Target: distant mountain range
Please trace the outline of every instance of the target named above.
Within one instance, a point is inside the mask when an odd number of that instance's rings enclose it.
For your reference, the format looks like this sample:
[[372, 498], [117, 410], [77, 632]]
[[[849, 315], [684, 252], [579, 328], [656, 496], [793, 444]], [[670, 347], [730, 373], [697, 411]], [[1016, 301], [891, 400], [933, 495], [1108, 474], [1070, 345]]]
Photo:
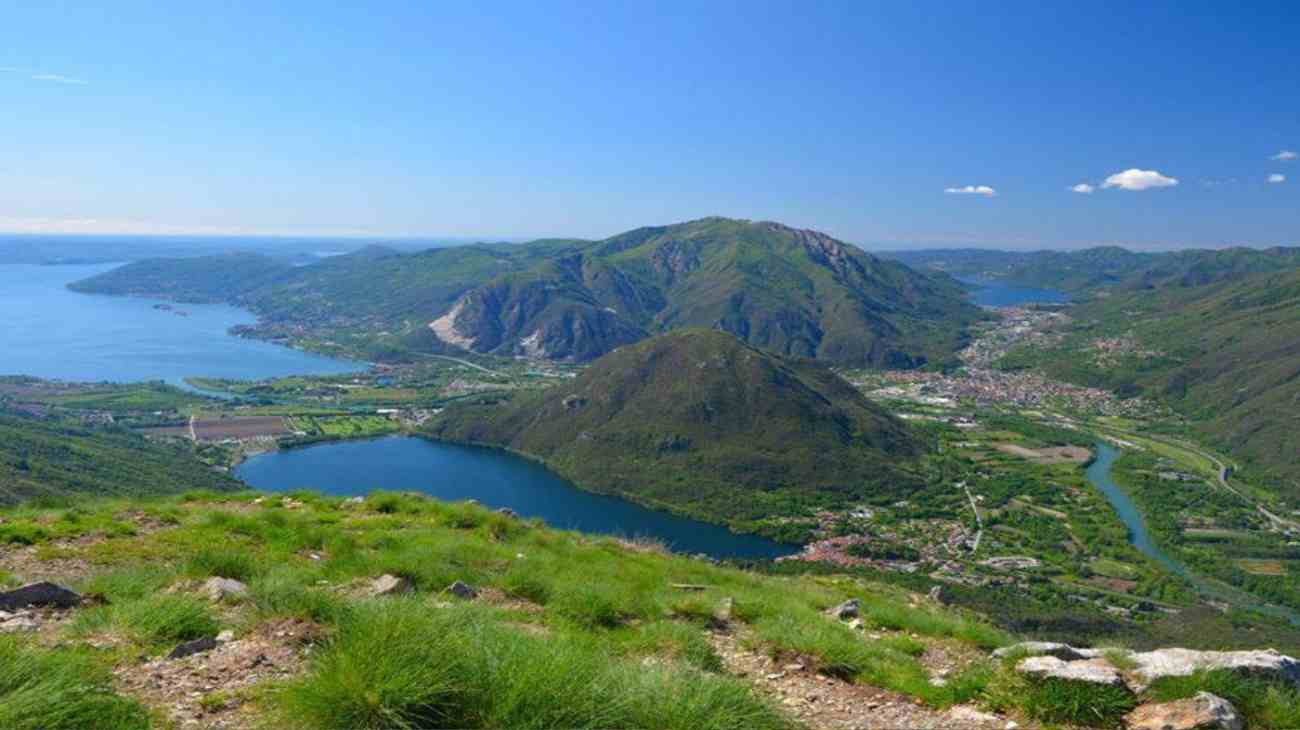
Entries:
[[[864, 398], [859, 391], [815, 361], [786, 358], [748, 345], [728, 333], [705, 329], [684, 329], [648, 339], [604, 355], [571, 382], [540, 391], [522, 392], [502, 404], [451, 406], [427, 428], [429, 435], [439, 439], [504, 447], [542, 459], [552, 468], [585, 488], [752, 530], [765, 518], [804, 512], [806, 507], [847, 506], [861, 501], [885, 504], [904, 497], [922, 483], [913, 471], [926, 445], [907, 425]], [[780, 535], [779, 520], [767, 523], [765, 532]]]
[[919, 273], [900, 263], [881, 259], [823, 234], [773, 223], [711, 218], [668, 226], [641, 228], [600, 241], [543, 240], [521, 245], [483, 244], [405, 254], [375, 246], [303, 267], [254, 254], [140, 261], [73, 285], [77, 291], [166, 297], [193, 302], [225, 301], [247, 307], [267, 319], [323, 332], [338, 330], [373, 333], [372, 343], [393, 352], [456, 349], [500, 355], [586, 361], [651, 335], [683, 327], [714, 327], [777, 353], [856, 365], [907, 367], [946, 361], [965, 343], [967, 327], [985, 316], [967, 301], [964, 287], [943, 273]]
[[1014, 252], [974, 249], [945, 249], [887, 252], [880, 255], [922, 270], [941, 271], [957, 277], [991, 280], [1078, 293], [1107, 288], [1138, 290], [1168, 287], [1193, 287], [1255, 274], [1300, 267], [1300, 247], [1202, 249], [1192, 249], [1157, 253], [1135, 252], [1114, 246], [1071, 251]]

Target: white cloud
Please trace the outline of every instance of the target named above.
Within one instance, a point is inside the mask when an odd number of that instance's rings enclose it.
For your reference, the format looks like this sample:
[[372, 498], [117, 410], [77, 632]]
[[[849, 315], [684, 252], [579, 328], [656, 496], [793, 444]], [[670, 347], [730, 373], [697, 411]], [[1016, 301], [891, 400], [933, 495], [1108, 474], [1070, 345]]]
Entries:
[[1286, 176], [1282, 174], [1278, 174], [1274, 173], [1269, 175], [1267, 179], [1269, 183], [1277, 184], [1285, 182]]
[[58, 83], [72, 85], [85, 85], [89, 83], [84, 80], [72, 77], [65, 76], [57, 74], [47, 74], [44, 73], [32, 75], [30, 78], [34, 80]]
[[943, 191], [948, 194], [979, 195], [990, 197], [996, 196], [997, 192], [991, 187], [984, 185], [968, 185], [963, 187], [953, 187], [947, 188]]
[[1087, 183], [1081, 183], [1068, 188], [1073, 192], [1083, 194], [1090, 194], [1094, 192], [1096, 188], [1092, 185]]
[[71, 85], [86, 85], [90, 82], [82, 79], [58, 74], [38, 72], [31, 69], [26, 69], [18, 67], [0, 66], [0, 72], [25, 75], [31, 80], [64, 84]]
[[1144, 170], [1133, 168], [1109, 176], [1103, 183], [1102, 188], [1110, 188], [1117, 187], [1124, 190], [1139, 191], [1150, 189], [1176, 186], [1179, 181], [1174, 178], [1165, 176], [1155, 170]]
[[1297, 159], [1298, 156], [1296, 152], [1288, 150], [1283, 150], [1269, 158], [1276, 161], [1291, 161]]

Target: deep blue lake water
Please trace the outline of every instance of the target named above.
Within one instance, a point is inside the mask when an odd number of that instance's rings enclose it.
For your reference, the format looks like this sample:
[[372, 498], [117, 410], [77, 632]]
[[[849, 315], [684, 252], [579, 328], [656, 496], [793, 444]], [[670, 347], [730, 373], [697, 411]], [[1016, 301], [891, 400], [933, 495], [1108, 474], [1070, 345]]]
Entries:
[[227, 335], [233, 325], [254, 323], [253, 314], [225, 305], [172, 305], [189, 316], [152, 308], [158, 300], [78, 294], [67, 290], [65, 284], [111, 269], [113, 265], [66, 266], [0, 265], [0, 374], [18, 374], [73, 381], [130, 381], [163, 380], [179, 386], [186, 376], [256, 379], [297, 374], [327, 374], [365, 370], [366, 364], [336, 360], [262, 342]]
[[1062, 303], [1070, 301], [1068, 295], [1056, 290], [1020, 286], [1004, 282], [965, 277], [959, 277], [962, 282], [979, 287], [972, 290], [970, 294], [973, 303], [984, 306], [1015, 306], [1034, 303]]
[[795, 547], [751, 535], [733, 534], [724, 528], [648, 509], [620, 499], [583, 492], [537, 463], [500, 450], [432, 442], [413, 437], [393, 437], [373, 440], [338, 442], [254, 456], [235, 468], [235, 475], [257, 489], [279, 491], [308, 487], [332, 495], [363, 495], [375, 489], [417, 491], [448, 501], [475, 499], [492, 508], [508, 507], [525, 517], [538, 517], [557, 528], [634, 537], [645, 536], [661, 539], [677, 552], [704, 553], [717, 558], [770, 558], [795, 552]]

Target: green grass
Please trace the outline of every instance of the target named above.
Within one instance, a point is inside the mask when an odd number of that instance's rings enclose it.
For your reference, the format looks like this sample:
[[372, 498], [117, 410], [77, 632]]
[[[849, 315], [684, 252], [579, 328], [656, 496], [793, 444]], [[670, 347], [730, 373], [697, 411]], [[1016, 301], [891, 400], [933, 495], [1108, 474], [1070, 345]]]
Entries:
[[585, 728], [787, 728], [791, 724], [739, 682], [680, 668], [636, 669], [613, 663], [588, 642], [572, 638], [537, 639], [484, 620], [468, 608], [430, 612], [414, 599], [400, 599], [363, 605], [342, 626], [308, 676], [287, 688], [281, 700], [282, 724], [292, 727], [349, 730], [438, 727]]
[[83, 652], [62, 649], [52, 650], [37, 648], [14, 637], [0, 635], [0, 726], [9, 730], [143, 730], [150, 726], [148, 713], [140, 704], [112, 693], [110, 675], [105, 667]]
[[[718, 624], [712, 615], [726, 598], [735, 602], [730, 626], [773, 654], [810, 656], [829, 673], [910, 693], [940, 707], [974, 698], [988, 679], [980, 666], [935, 688], [917, 658], [933, 640], [997, 646], [1010, 638], [968, 614], [936, 608], [913, 609], [904, 590], [835, 577], [767, 575], [721, 566], [610, 538], [551, 530], [535, 522], [506, 518], [480, 506], [399, 494], [376, 494], [358, 506], [311, 493], [292, 494], [292, 510], [278, 494], [253, 505], [254, 494], [193, 493], [141, 501], [88, 500], [60, 536], [75, 538], [78, 530], [103, 536], [91, 541], [39, 539], [37, 552], [85, 562], [92, 574], [74, 586], [98, 600], [74, 612], [61, 639], [71, 644], [113, 637], [105, 656], [122, 663], [160, 656], [181, 641], [213, 635], [226, 626], [245, 632], [287, 618], [315, 623], [328, 642], [313, 649], [308, 670], [283, 692], [252, 688], [241, 700], [258, 704], [258, 712], [299, 727], [416, 727], [433, 723], [481, 727], [789, 727], [788, 719], [754, 694], [748, 683], [728, 677], [707, 633]], [[249, 584], [249, 596], [228, 605], [212, 605], [196, 588], [210, 575], [238, 578]], [[825, 608], [857, 596], [870, 629], [890, 633], [875, 642], [824, 615]], [[416, 590], [407, 597], [366, 599], [365, 586], [383, 572], [409, 577]], [[99, 533], [103, 521], [140, 513], [168, 516], [167, 526], [153, 531]], [[66, 506], [1, 511], [39, 525], [62, 519]], [[458, 579], [485, 591], [478, 601], [453, 600], [444, 589]]]
[[997, 711], [1018, 710], [1035, 720], [1094, 728], [1117, 728], [1122, 726], [1122, 718], [1138, 704], [1137, 698], [1124, 686], [1106, 686], [1091, 683], [1053, 679], [1029, 679], [1015, 673], [1008, 661], [1002, 667], [991, 675], [982, 695], [986, 705]]
[[1224, 671], [1198, 673], [1187, 677], [1169, 677], [1158, 680], [1149, 688], [1147, 694], [1157, 701], [1168, 701], [1195, 696], [1198, 692], [1206, 691], [1222, 697], [1232, 703], [1246, 720], [1247, 728], [1280, 729], [1300, 727], [1300, 689], [1266, 681], [1258, 678], [1245, 677]]

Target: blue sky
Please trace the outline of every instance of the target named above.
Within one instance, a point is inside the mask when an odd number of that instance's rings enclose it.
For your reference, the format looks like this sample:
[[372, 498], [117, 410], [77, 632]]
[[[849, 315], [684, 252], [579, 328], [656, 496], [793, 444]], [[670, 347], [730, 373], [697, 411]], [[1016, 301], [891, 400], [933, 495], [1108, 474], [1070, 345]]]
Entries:
[[1300, 160], [1270, 159], [1285, 151], [1300, 152], [1300, 5], [1173, 3], [574, 3], [274, 3], [115, 3], [16, 3], [2, 11], [0, 65], [0, 231], [489, 237], [604, 236], [634, 227], [718, 214], [817, 228], [870, 248], [929, 246], [1071, 247], [1113, 242], [1137, 247], [1300, 244]]

